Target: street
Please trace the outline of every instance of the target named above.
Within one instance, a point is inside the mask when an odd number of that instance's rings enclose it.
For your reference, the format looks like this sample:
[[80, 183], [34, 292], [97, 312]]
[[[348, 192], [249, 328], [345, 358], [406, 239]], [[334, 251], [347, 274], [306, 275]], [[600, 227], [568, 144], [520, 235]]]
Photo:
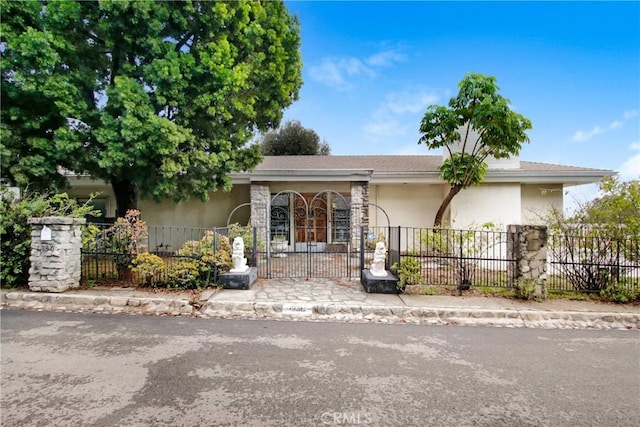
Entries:
[[1, 310], [1, 426], [237, 426], [373, 425], [377, 426], [640, 426], [640, 334], [636, 331], [553, 330], [468, 327], [202, 319], [170, 317], [57, 313]]

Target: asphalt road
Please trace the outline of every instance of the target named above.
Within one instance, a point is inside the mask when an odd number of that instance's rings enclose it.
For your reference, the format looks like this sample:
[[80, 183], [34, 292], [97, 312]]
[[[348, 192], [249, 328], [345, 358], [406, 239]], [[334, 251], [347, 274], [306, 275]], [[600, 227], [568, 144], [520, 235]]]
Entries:
[[385, 426], [640, 426], [640, 334], [636, 331], [557, 330], [435, 326], [224, 320], [116, 315], [74, 314], [1, 310], [1, 426], [227, 426], [379, 425]]

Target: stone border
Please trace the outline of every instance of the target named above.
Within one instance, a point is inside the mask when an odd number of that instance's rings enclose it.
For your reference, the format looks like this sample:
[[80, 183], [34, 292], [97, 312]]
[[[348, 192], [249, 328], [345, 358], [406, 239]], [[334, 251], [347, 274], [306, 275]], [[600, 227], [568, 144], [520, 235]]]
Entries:
[[[605, 329], [640, 330], [640, 313], [623, 313], [502, 309], [477, 309], [460, 307], [440, 308], [397, 306], [376, 306], [353, 303], [294, 303], [290, 301], [274, 302], [257, 302], [207, 301], [199, 308], [200, 304], [184, 299], [86, 295], [69, 295], [54, 293], [11, 292], [2, 291], [0, 295], [2, 308], [26, 310], [104, 313], [123, 313], [127, 314], [185, 316], [204, 318], [250, 319], [264, 319], [298, 321], [324, 321], [421, 324], [432, 325], [451, 325], [540, 328], [549, 329]], [[286, 305], [299, 306], [305, 310], [283, 310]]]

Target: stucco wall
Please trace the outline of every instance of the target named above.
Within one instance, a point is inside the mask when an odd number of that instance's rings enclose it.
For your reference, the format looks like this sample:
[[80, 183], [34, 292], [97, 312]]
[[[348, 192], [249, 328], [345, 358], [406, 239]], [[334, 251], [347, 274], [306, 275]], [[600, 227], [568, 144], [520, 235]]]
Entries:
[[522, 202], [521, 200], [522, 214], [522, 224], [536, 224], [538, 225], [546, 223], [543, 218], [553, 206], [561, 211], [563, 210], [563, 189], [562, 184], [523, 184], [521, 188]]
[[450, 209], [451, 227], [456, 228], [467, 228], [473, 225], [479, 226], [487, 222], [493, 222], [497, 228], [504, 229], [509, 224], [521, 224], [521, 185], [517, 183], [506, 183], [502, 184], [483, 184], [477, 187], [472, 187], [462, 190], [451, 202]]
[[[394, 184], [384, 185], [370, 185], [370, 202], [379, 206], [387, 212], [392, 226], [423, 227], [431, 227], [436, 213], [444, 196], [445, 186], [429, 184]], [[377, 208], [370, 205], [369, 212], [370, 226], [387, 226], [385, 215]]]
[[[138, 206], [142, 214], [143, 219], [150, 225], [158, 225], [188, 227], [219, 227], [226, 226], [227, 218], [234, 208], [241, 204], [250, 202], [249, 185], [234, 185], [230, 193], [220, 192], [211, 193], [209, 201], [204, 203], [197, 199], [193, 199], [175, 205], [170, 199], [159, 203], [147, 200], [140, 200]], [[248, 224], [251, 209], [247, 207], [238, 210], [234, 215], [231, 221], [243, 224]]]

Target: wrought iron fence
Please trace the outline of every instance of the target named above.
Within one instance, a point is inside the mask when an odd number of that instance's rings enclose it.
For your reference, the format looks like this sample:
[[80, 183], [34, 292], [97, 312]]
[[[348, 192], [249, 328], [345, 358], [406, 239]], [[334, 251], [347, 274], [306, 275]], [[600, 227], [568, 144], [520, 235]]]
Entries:
[[[136, 283], [161, 283], [166, 285], [188, 287], [215, 283], [218, 272], [218, 266], [215, 255], [229, 235], [229, 228], [202, 228], [145, 226], [140, 230], [133, 230], [128, 226], [120, 224], [94, 224], [86, 225], [83, 231], [82, 264], [82, 280], [94, 282], [117, 281]], [[149, 271], [137, 271], [132, 266], [135, 256], [146, 252], [159, 257], [163, 264], [153, 271], [153, 277], [149, 276]]]
[[437, 286], [456, 286], [464, 290], [471, 286], [510, 287], [514, 285], [508, 275], [515, 260], [509, 257], [507, 250], [507, 242], [510, 236], [507, 232], [488, 230], [464, 230], [397, 227], [369, 227], [364, 237], [362, 263], [365, 268], [371, 261], [376, 241], [383, 240], [388, 248], [387, 269], [404, 271], [404, 274], [412, 273], [414, 284], [421, 284]]
[[607, 234], [605, 230], [576, 230], [571, 233], [557, 234], [550, 235], [548, 245], [548, 274], [547, 289], [586, 292], [599, 292], [611, 286], [625, 286], [630, 291], [640, 288], [640, 239], [634, 238], [614, 238]]

